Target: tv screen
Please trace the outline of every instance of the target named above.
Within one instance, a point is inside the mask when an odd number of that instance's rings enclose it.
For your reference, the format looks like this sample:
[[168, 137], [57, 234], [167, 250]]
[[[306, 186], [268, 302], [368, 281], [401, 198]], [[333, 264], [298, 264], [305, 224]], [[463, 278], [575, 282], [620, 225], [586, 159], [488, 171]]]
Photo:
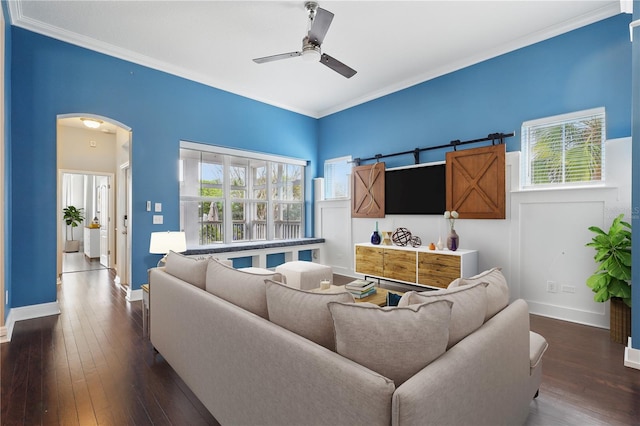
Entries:
[[387, 170], [385, 174], [385, 214], [443, 214], [446, 209], [446, 195], [445, 191], [446, 179], [446, 173], [445, 164], [433, 165]]

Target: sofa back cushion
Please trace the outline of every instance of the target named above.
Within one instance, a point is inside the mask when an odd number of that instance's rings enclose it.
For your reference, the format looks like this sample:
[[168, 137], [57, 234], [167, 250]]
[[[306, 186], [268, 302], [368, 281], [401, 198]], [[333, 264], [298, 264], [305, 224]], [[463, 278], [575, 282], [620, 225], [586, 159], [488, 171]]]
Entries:
[[170, 251], [167, 255], [165, 266], [165, 272], [173, 276], [198, 287], [202, 289], [205, 289], [207, 267], [211, 258], [198, 259], [189, 257]]
[[356, 303], [348, 304], [336, 302], [328, 303], [335, 329], [336, 352], [392, 380], [397, 387], [445, 352], [449, 333], [449, 323], [451, 312], [451, 301], [435, 300], [424, 304], [406, 307], [390, 307], [382, 308], [369, 303]]
[[265, 279], [279, 280], [281, 274], [273, 273], [261, 273], [241, 271], [225, 265], [213, 258], [208, 265], [206, 273], [206, 290], [211, 293], [246, 310], [262, 317], [268, 320], [268, 313], [266, 297], [266, 290]]
[[346, 291], [341, 293], [317, 293], [296, 289], [274, 281], [266, 280], [266, 292], [269, 320], [274, 323], [335, 352], [335, 340], [333, 322], [328, 306], [328, 302], [335, 302], [354, 303], [354, 297]]
[[448, 287], [449, 289], [476, 284], [480, 282], [487, 282], [487, 311], [485, 317], [485, 322], [507, 306], [509, 302], [509, 288], [507, 284], [506, 279], [502, 273], [500, 268], [493, 268], [469, 278], [459, 278], [453, 281]]
[[408, 306], [427, 302], [435, 300], [447, 300], [453, 302], [449, 332], [448, 349], [480, 327], [484, 322], [485, 315], [487, 310], [487, 296], [485, 287], [486, 283], [478, 283], [473, 285], [450, 289], [444, 289], [436, 291], [430, 291], [418, 293], [414, 291], [405, 293], [402, 297], [399, 306]]

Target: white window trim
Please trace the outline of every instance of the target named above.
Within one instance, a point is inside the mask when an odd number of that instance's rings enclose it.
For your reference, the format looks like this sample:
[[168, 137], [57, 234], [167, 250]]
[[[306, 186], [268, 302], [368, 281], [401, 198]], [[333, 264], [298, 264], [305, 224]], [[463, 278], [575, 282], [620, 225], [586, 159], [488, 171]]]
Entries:
[[[521, 143], [520, 184], [517, 192], [538, 191], [572, 189], [602, 187], [606, 186], [605, 177], [605, 152], [602, 153], [602, 179], [598, 181], [575, 182], [546, 184], [527, 184], [527, 178], [526, 174], [529, 169], [529, 165], [524, 163], [529, 161], [529, 145]], [[606, 127], [606, 111], [605, 107], [598, 107], [589, 109], [530, 120], [523, 122], [521, 128], [544, 125], [551, 126], [578, 119], [593, 115], [604, 115], [604, 122]], [[607, 139], [603, 138], [603, 150]], [[521, 134], [521, 141], [525, 135]]]
[[306, 160], [297, 158], [264, 153], [253, 151], [200, 143], [180, 140], [180, 149], [188, 149], [235, 156], [246, 157], [253, 159], [260, 160], [283, 163], [288, 163], [301, 166], [308, 166], [308, 161]]
[[[346, 187], [347, 194], [343, 197], [338, 197], [326, 198], [326, 176], [324, 176], [325, 182], [323, 186], [323, 190], [324, 194], [323, 199], [326, 200], [346, 200], [351, 198], [351, 186], [350, 182], [347, 182], [347, 189]], [[352, 163], [352, 155], [347, 156], [338, 157], [325, 160], [323, 166], [323, 171], [326, 170], [326, 165], [332, 163], [339, 163], [343, 162]]]
[[[223, 155], [224, 176], [228, 176], [230, 165], [228, 156], [233, 156], [262, 161], [273, 164], [277, 163], [304, 167], [303, 195], [307, 191], [306, 184], [306, 168], [309, 162], [303, 159], [296, 158], [220, 146], [180, 140], [180, 149], [184, 149]], [[275, 219], [272, 214], [267, 214], [267, 233], [266, 240], [254, 240], [254, 239], [237, 241], [227, 240], [227, 236], [233, 235], [233, 221], [224, 221], [224, 241], [215, 244], [242, 244], [254, 241], [264, 241], [268, 242], [283, 241], [275, 238]], [[303, 236], [306, 225], [305, 214], [305, 203], [304, 198], [300, 201], [294, 201], [267, 199], [267, 211], [273, 211], [274, 204], [279, 203], [301, 204], [301, 231]], [[224, 197], [224, 217], [232, 217], [231, 203], [236, 201], [247, 202], [263, 201], [250, 198], [239, 200]], [[206, 198], [210, 201], [219, 201], [219, 199], [196, 196], [188, 196], [180, 195], [180, 200], [191, 201], [200, 201]], [[223, 193], [230, 194], [230, 180], [225, 178], [223, 185]], [[267, 178], [266, 190], [268, 194], [272, 194], [273, 183]], [[180, 174], [184, 173], [183, 164], [179, 164]], [[181, 183], [184, 176], [179, 176]], [[248, 175], [247, 180], [252, 179]], [[248, 187], [247, 192], [251, 192]]]

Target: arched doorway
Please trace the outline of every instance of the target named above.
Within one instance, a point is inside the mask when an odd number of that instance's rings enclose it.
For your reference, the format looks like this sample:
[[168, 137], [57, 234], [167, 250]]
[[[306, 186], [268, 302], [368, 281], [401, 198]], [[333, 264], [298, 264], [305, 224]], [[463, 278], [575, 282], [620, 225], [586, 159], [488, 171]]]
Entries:
[[[57, 193], [58, 230], [57, 247], [57, 275], [59, 279], [63, 271], [63, 258], [66, 235], [68, 231], [63, 219], [63, 208], [72, 200], [82, 208], [85, 216], [81, 231], [75, 231], [78, 238], [82, 240], [81, 253], [98, 261], [100, 265], [116, 270], [116, 283], [126, 288], [130, 282], [131, 213], [130, 196], [131, 180], [130, 176], [132, 135], [131, 128], [107, 117], [86, 113], [58, 114], [57, 121], [57, 168], [58, 172]], [[78, 193], [78, 186], [68, 183], [74, 179], [82, 179], [81, 194], [74, 197], [70, 194]], [[99, 229], [84, 229], [95, 219], [100, 225]]]

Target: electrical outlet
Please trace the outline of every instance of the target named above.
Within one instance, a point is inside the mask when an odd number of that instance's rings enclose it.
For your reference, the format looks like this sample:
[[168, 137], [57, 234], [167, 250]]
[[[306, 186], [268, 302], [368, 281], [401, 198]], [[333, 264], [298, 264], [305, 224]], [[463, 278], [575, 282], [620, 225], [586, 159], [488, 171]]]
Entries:
[[574, 293], [576, 292], [576, 288], [575, 286], [567, 285], [562, 285], [561, 287], [561, 291], [565, 293]]
[[547, 281], [547, 292], [553, 293], [557, 293], [558, 289], [557, 283], [554, 281]]

